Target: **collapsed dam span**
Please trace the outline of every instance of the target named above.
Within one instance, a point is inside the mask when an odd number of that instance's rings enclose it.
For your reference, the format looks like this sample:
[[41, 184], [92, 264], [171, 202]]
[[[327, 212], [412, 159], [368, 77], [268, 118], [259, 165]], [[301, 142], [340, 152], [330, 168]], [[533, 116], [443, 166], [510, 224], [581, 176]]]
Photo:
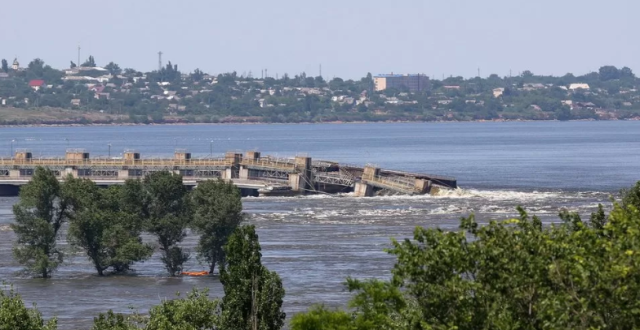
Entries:
[[258, 151], [238, 152], [227, 152], [224, 157], [194, 158], [185, 150], [175, 150], [173, 159], [142, 158], [139, 152], [127, 149], [119, 158], [105, 157], [91, 158], [89, 152], [82, 149], [68, 149], [64, 157], [34, 158], [29, 150], [17, 150], [13, 158], [0, 158], [0, 195], [16, 195], [21, 185], [28, 183], [37, 167], [49, 168], [61, 181], [68, 176], [89, 179], [102, 186], [123, 184], [125, 180], [141, 178], [153, 172], [168, 171], [182, 175], [184, 184], [188, 186], [196, 186], [202, 180], [221, 179], [233, 182], [242, 192], [244, 196], [285, 196], [302, 194], [354, 192], [356, 197], [367, 197], [384, 194], [418, 195], [432, 193], [440, 189], [452, 189], [458, 186], [455, 178], [442, 176], [383, 169], [373, 165], [359, 166], [324, 160], [314, 160], [306, 155], [287, 158], [264, 156]]

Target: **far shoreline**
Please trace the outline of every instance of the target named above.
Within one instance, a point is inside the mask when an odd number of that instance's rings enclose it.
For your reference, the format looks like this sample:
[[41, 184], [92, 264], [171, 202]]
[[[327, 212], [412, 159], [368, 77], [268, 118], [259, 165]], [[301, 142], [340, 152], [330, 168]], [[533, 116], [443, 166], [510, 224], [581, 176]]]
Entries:
[[460, 121], [456, 120], [446, 121], [335, 121], [313, 122], [299, 122], [295, 123], [277, 122], [245, 122], [241, 121], [235, 122], [213, 123], [152, 123], [75, 123], [53, 124], [32, 124], [0, 125], [0, 128], [38, 128], [61, 127], [107, 127], [114, 126], [118, 127], [135, 126], [212, 126], [251, 125], [318, 125], [325, 124], [330, 125], [353, 124], [389, 124], [412, 123], [432, 123], [436, 124], [459, 123], [498, 123], [529, 122], [593, 122], [600, 121], [604, 122], [611, 121], [639, 121], [640, 118], [632, 118], [630, 119], [578, 119], [561, 121], [556, 119], [551, 120], [547, 119], [543, 120], [519, 119], [481, 120], [476, 120]]

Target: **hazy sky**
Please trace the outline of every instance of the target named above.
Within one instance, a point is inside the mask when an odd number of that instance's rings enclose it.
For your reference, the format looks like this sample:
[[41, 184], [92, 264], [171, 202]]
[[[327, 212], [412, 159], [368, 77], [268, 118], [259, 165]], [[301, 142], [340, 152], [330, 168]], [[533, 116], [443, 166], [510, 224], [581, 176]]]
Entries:
[[146, 71], [158, 68], [158, 51], [164, 51], [163, 61], [170, 60], [184, 72], [198, 68], [209, 73], [234, 71], [260, 76], [261, 69], [267, 68], [270, 76], [287, 72], [291, 75], [305, 71], [309, 75], [317, 75], [321, 63], [325, 78], [337, 77], [356, 78], [372, 73], [422, 73], [440, 78], [444, 75], [476, 76], [479, 67], [483, 77], [495, 72], [502, 76], [527, 70], [540, 74], [589, 73], [604, 65], [628, 66], [640, 74], [640, 0], [395, 0], [339, 0], [308, 1], [292, 0], [253, 1], [183, 0], [113, 0], [97, 2], [82, 0], [37, 0], [13, 2], [7, 0], [0, 23], [0, 57], [10, 60], [17, 56], [23, 66], [37, 56], [56, 68], [66, 68], [71, 60], [76, 61], [78, 43], [82, 48], [82, 60], [92, 54], [100, 66], [112, 60], [121, 66]]

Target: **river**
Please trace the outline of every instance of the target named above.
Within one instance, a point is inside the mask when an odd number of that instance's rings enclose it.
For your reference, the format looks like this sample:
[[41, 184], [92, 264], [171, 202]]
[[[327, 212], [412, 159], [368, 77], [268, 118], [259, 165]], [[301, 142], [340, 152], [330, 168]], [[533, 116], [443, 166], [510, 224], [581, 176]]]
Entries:
[[[387, 278], [395, 260], [383, 251], [390, 244], [390, 238], [404, 239], [410, 236], [415, 226], [456, 228], [460, 217], [474, 213], [481, 222], [515, 216], [515, 206], [522, 205], [548, 223], [556, 221], [558, 211], [565, 208], [587, 214], [601, 203], [608, 205], [610, 196], [640, 180], [640, 122], [610, 121], [602, 122], [422, 123], [374, 124], [260, 125], [124, 126], [0, 128], [0, 155], [8, 156], [13, 148], [29, 148], [35, 157], [63, 155], [65, 148], [86, 148], [92, 156], [107, 155], [118, 156], [124, 149], [137, 149], [145, 157], [169, 157], [175, 148], [186, 148], [196, 157], [207, 157], [213, 148], [215, 156], [229, 150], [260, 150], [263, 154], [290, 156], [303, 153], [317, 159], [327, 159], [356, 164], [374, 163], [384, 168], [456, 176], [461, 189], [432, 196], [355, 198], [350, 195], [242, 199], [248, 222], [257, 226], [263, 251], [263, 262], [282, 277], [286, 291], [285, 310], [289, 315], [305, 309], [313, 303], [323, 302], [333, 306], [343, 306], [349, 297], [342, 284], [347, 276]], [[133, 309], [143, 312], [163, 299], [196, 287], [209, 287], [213, 296], [222, 296], [222, 288], [217, 278], [167, 278], [157, 254], [150, 260], [136, 265], [133, 275], [98, 278], [83, 254], [68, 247], [69, 259], [50, 280], [25, 278], [17, 274], [20, 268], [10, 255], [15, 237], [8, 227], [12, 220], [11, 206], [18, 200], [13, 197], [0, 197], [0, 279], [11, 282], [28, 304], [35, 303], [46, 317], [58, 316], [61, 329], [89, 329], [94, 316], [109, 309], [125, 313]], [[192, 250], [196, 237], [189, 235], [183, 245]], [[190, 270], [204, 269], [193, 260], [186, 266]]]

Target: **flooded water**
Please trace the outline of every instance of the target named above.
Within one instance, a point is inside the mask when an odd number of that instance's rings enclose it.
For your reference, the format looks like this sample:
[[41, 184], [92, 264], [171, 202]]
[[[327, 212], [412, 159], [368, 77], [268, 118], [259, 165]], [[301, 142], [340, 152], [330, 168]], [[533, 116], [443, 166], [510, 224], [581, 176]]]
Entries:
[[[416, 226], [456, 229], [460, 217], [474, 213], [480, 222], [516, 216], [515, 206], [522, 205], [548, 223], [556, 221], [559, 210], [566, 208], [585, 214], [594, 211], [599, 202], [609, 205], [609, 198], [620, 188], [632, 185], [640, 176], [640, 122], [582, 122], [578, 123], [423, 124], [195, 126], [44, 128], [0, 129], [0, 142], [15, 138], [38, 154], [60, 154], [66, 146], [65, 136], [75, 136], [79, 145], [93, 151], [109, 141], [117, 145], [127, 136], [144, 155], [160, 155], [170, 148], [175, 136], [199, 146], [201, 155], [207, 155], [210, 139], [227, 145], [229, 149], [253, 149], [255, 144], [263, 153], [290, 155], [306, 151], [310, 156], [354, 163], [375, 163], [388, 168], [456, 176], [462, 189], [431, 196], [355, 198], [350, 195], [242, 199], [248, 222], [257, 226], [263, 251], [263, 262], [282, 277], [286, 291], [285, 310], [290, 315], [318, 302], [342, 307], [349, 297], [342, 284], [347, 276], [387, 278], [395, 260], [382, 250], [390, 246], [390, 238], [403, 239], [409, 237]], [[132, 309], [143, 312], [163, 299], [196, 287], [209, 287], [213, 296], [222, 296], [222, 288], [217, 278], [167, 278], [157, 254], [149, 261], [135, 265], [135, 272], [129, 276], [97, 277], [85, 256], [60, 242], [68, 250], [69, 259], [50, 280], [26, 278], [16, 274], [20, 269], [10, 254], [15, 237], [8, 225], [13, 221], [11, 207], [18, 199], [13, 197], [0, 197], [0, 279], [11, 282], [28, 303], [37, 303], [39, 309], [48, 317], [55, 315], [60, 319], [60, 329], [89, 329], [94, 316], [109, 309], [124, 313]], [[183, 244], [192, 251], [197, 237], [189, 235]], [[205, 269], [192, 259], [187, 266], [190, 271]], [[296, 132], [301, 139], [289, 139], [285, 132]]]

